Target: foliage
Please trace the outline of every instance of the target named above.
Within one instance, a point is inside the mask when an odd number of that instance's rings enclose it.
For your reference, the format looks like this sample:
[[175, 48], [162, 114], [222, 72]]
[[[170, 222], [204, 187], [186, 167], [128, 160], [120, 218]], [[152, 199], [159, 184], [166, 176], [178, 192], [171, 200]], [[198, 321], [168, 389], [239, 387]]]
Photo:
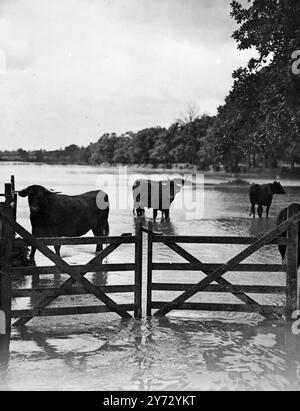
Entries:
[[255, 48], [257, 52], [257, 57], [251, 59], [246, 67], [237, 69], [233, 74], [234, 82], [233, 88], [225, 101], [225, 105], [219, 108], [218, 126], [215, 132], [217, 150], [224, 165], [232, 169], [236, 169], [238, 164], [247, 163], [248, 167], [263, 163], [267, 167], [276, 167], [279, 160], [288, 160], [293, 164], [299, 154], [299, 127], [300, 85], [299, 78], [292, 73], [292, 53], [300, 47], [299, 37], [300, 23], [300, 7], [298, 0], [250, 0], [248, 7], [243, 7], [239, 1], [232, 1], [232, 16], [240, 27], [234, 32], [233, 37], [237, 42], [240, 50]]

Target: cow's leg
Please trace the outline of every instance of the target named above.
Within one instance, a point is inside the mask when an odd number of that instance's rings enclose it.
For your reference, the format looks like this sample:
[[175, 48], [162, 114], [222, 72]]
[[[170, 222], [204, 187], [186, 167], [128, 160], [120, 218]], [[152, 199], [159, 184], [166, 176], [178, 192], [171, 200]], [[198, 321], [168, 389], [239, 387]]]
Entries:
[[[286, 252], [287, 247], [284, 245], [280, 245], [278, 246], [282, 259], [283, 264], [285, 262]], [[284, 237], [286, 237], [285, 235]]]
[[167, 210], [164, 210], [165, 219], [168, 220], [170, 219], [170, 210], [166, 209]]
[[[97, 228], [93, 228], [92, 231], [95, 237], [102, 236], [104, 236], [103, 229], [102, 231], [101, 227], [95, 227]], [[97, 244], [96, 248], [96, 252], [101, 252], [103, 249], [103, 245], [101, 244]]]
[[267, 218], [269, 218], [270, 210], [272, 203], [272, 201], [270, 201], [267, 205]]
[[145, 214], [145, 209], [140, 207], [137, 211], [137, 215], [140, 217], [144, 216]]
[[[94, 236], [108, 236], [109, 234], [109, 225], [107, 220], [104, 220], [103, 222], [103, 218], [99, 218], [97, 226], [92, 229]], [[97, 252], [101, 252], [103, 249], [103, 244], [97, 244], [96, 251]]]
[[29, 255], [30, 261], [35, 261], [35, 258], [36, 248], [32, 246], [31, 248], [30, 257]]
[[157, 209], [153, 209], [153, 219], [155, 220], [157, 218], [158, 210]]
[[258, 211], [259, 218], [262, 219], [263, 215], [263, 206], [259, 205], [258, 208], [257, 212]]
[[[36, 266], [35, 259], [36, 248], [32, 246], [31, 249], [30, 255], [29, 257], [29, 261], [30, 265]], [[32, 287], [34, 288], [38, 286], [40, 277], [38, 273], [34, 273], [32, 276]], [[32, 235], [36, 237], [38, 236], [38, 234], [33, 228], [32, 233]]]
[[60, 252], [61, 246], [54, 246], [55, 251], [58, 256], [60, 256]]
[[[32, 246], [31, 249], [31, 250], [29, 258], [30, 258], [30, 262], [35, 264], [35, 258], [36, 248]], [[35, 238], [36, 237], [42, 236], [41, 235], [34, 227], [32, 230], [32, 234]]]
[[[59, 256], [60, 258], [60, 252], [61, 246], [57, 245], [59, 246], [54, 246], [55, 251], [58, 257]], [[60, 281], [61, 275], [62, 274], [55, 273], [54, 276], [54, 280], [58, 281], [59, 279]]]
[[256, 212], [255, 203], [252, 203], [251, 206], [251, 215], [252, 213], [254, 220], [256, 217]]

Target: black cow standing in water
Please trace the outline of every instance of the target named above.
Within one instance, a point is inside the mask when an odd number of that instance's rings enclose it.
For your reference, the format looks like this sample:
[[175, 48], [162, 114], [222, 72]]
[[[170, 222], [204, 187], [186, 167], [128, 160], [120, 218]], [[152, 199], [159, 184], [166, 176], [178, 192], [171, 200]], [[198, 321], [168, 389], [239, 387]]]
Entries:
[[185, 182], [182, 178], [169, 179], [171, 180], [156, 181], [144, 179], [136, 180], [132, 186], [134, 205], [133, 212], [137, 214], [137, 216], [145, 216], [145, 208], [153, 208], [153, 219], [156, 219], [159, 210], [160, 211], [163, 219], [169, 220], [170, 216], [170, 208], [176, 196], [182, 189], [184, 186]]
[[269, 211], [272, 204], [274, 194], [283, 195], [287, 193], [282, 186], [279, 181], [276, 181], [272, 184], [267, 184], [263, 185], [255, 184], [251, 185], [249, 194], [251, 206], [251, 210], [250, 217], [252, 214], [255, 219], [256, 209], [256, 205], [258, 205], [257, 212], [260, 219], [263, 215], [263, 207], [266, 207], [266, 213], [267, 219], [269, 216]]
[[[288, 219], [288, 208], [284, 208], [280, 213], [277, 219], [277, 225], [281, 224]], [[285, 260], [287, 247], [284, 245], [279, 245], [279, 250], [283, 261]], [[300, 265], [300, 223], [299, 221], [298, 236], [298, 269]], [[293, 212], [298, 213], [300, 213], [300, 204], [292, 204], [291, 207], [293, 207]], [[287, 237], [287, 232], [285, 232], [280, 236], [283, 237]]]
[[[71, 196], [55, 193], [39, 185], [34, 185], [18, 192], [21, 197], [28, 197], [28, 201], [30, 210], [30, 217], [32, 228], [32, 234], [36, 237], [73, 237], [82, 236], [92, 229], [94, 236], [105, 236], [109, 235], [109, 225], [108, 223], [109, 209], [108, 195], [101, 190], [84, 193], [85, 194]], [[30, 257], [33, 261], [36, 249], [32, 247]], [[55, 251], [60, 256], [60, 246], [56, 246]], [[97, 245], [97, 252], [103, 249], [103, 245]]]

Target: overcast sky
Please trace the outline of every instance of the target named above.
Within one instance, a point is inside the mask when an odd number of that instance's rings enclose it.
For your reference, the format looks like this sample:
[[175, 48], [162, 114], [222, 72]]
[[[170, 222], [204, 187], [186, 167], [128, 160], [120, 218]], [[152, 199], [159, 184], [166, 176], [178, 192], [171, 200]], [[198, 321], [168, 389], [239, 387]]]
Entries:
[[237, 51], [235, 41], [230, 37], [236, 25], [230, 18], [230, 0], [0, 0], [0, 149], [15, 149], [21, 147], [26, 149], [57, 148], [72, 144], [85, 145], [96, 140], [105, 132], [124, 132], [154, 126], [169, 126], [185, 108], [188, 103], [195, 103], [201, 112], [215, 114], [218, 106], [222, 104], [232, 85], [232, 71], [248, 61], [250, 54]]

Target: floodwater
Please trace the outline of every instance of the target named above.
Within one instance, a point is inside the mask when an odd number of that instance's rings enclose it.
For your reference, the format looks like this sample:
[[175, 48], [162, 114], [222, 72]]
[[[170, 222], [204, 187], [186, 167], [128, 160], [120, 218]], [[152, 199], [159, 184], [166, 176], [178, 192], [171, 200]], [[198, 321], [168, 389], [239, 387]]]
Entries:
[[[165, 318], [144, 318], [140, 320], [122, 320], [115, 314], [103, 314], [35, 319], [22, 329], [13, 329], [10, 360], [7, 369], [2, 369], [0, 388], [6, 390], [205, 390], [298, 390], [300, 386], [300, 338], [292, 333], [292, 327], [281, 322], [269, 323], [258, 314], [213, 313], [178, 311], [170, 314]], [[172, 211], [170, 222], [157, 221], [153, 226], [153, 230], [172, 235], [223, 235], [258, 236], [274, 227], [278, 212], [291, 202], [300, 202], [300, 181], [282, 181], [287, 188], [287, 195], [275, 197], [270, 220], [254, 221], [249, 217], [248, 187], [235, 187], [224, 184], [224, 180], [207, 178], [204, 191], [198, 187], [204, 196], [204, 214], [200, 208], [193, 212], [180, 208], [181, 198], [193, 198], [193, 190], [186, 186], [184, 195], [179, 193]], [[59, 166], [0, 163], [0, 184], [9, 181], [10, 175], [15, 174], [17, 190], [32, 184], [38, 184], [68, 194], [76, 194], [103, 187], [109, 194], [112, 203], [116, 196], [115, 183], [119, 181], [121, 191], [127, 189], [128, 183], [124, 175], [118, 180], [118, 170], [79, 166]], [[184, 247], [203, 262], [212, 263], [225, 263], [245, 246], [203, 245], [185, 245]], [[130, 205], [122, 198], [117, 205], [113, 204], [110, 215], [111, 235], [134, 233], [136, 221]], [[285, 285], [284, 273], [228, 273], [225, 278], [235, 284]], [[62, 250], [62, 257], [70, 264], [84, 264], [94, 257], [94, 246], [64, 246]], [[90, 273], [87, 277], [97, 285], [133, 284], [133, 273], [106, 273]], [[190, 272], [155, 272], [154, 282], [182, 282], [194, 284], [202, 278], [200, 273]], [[262, 249], [245, 262], [258, 263], [281, 263], [277, 248], [269, 246]], [[59, 297], [52, 306], [88, 305], [97, 304], [96, 298], [83, 296]], [[154, 250], [154, 262], [182, 262], [181, 258], [161, 244], [156, 244]], [[108, 262], [134, 262], [133, 245], [124, 245], [108, 257]], [[201, 293], [190, 301], [239, 303], [233, 295]], [[18, 221], [30, 230], [28, 206], [25, 198], [18, 201]], [[284, 296], [250, 295], [261, 304], [284, 305]], [[51, 275], [41, 277], [39, 286], [59, 286], [68, 276], [55, 277]], [[23, 298], [13, 301], [13, 307], [19, 309], [30, 308], [39, 302], [33, 299]], [[168, 301], [178, 296], [176, 292], [153, 292], [155, 301]], [[112, 298], [117, 302], [133, 303], [133, 294], [113, 294]], [[31, 279], [27, 277], [14, 282], [14, 287], [25, 288], [31, 287]], [[50, 265], [46, 258], [37, 253], [37, 264]], [[151, 222], [151, 213], [147, 213], [144, 224]], [[144, 266], [146, 266], [146, 247], [144, 247]], [[198, 201], [202, 205], [201, 194]]]

